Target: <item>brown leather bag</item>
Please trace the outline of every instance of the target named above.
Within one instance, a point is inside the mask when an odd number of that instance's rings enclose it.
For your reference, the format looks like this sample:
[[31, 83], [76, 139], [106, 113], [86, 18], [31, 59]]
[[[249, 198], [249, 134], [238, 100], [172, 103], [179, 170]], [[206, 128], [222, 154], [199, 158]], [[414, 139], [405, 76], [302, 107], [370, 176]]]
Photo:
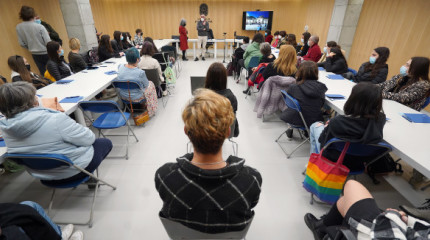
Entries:
[[[150, 120], [150, 118], [148, 112], [146, 111], [140, 114], [134, 114], [134, 110], [133, 109], [131, 96], [129, 87], [128, 89], [129, 97], [129, 101], [131, 110], [131, 114], [136, 126], [139, 126]], [[128, 86], [129, 85], [129, 81], [127, 81]]]

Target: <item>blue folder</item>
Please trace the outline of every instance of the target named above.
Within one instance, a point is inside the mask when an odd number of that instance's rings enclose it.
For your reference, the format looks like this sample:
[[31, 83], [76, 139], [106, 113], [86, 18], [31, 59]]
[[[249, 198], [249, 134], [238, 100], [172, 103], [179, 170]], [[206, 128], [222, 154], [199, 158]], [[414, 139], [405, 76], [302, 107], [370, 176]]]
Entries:
[[430, 123], [430, 117], [428, 115], [419, 113], [403, 113], [402, 116], [403, 117], [409, 121], [415, 123]]
[[327, 78], [334, 80], [343, 80], [344, 78], [340, 75], [334, 74], [330, 74], [332, 75], [327, 75]]
[[57, 83], [55, 84], [67, 84], [74, 81], [75, 80], [67, 79], [63, 79], [55, 82]]
[[0, 142], [0, 147], [6, 147], [6, 145], [4, 139], [1, 139]]
[[345, 99], [345, 96], [344, 96], [340, 94], [326, 94], [327, 97], [331, 100], [340, 100]]
[[320, 71], [324, 71], [326, 70], [322, 67], [318, 67], [318, 70]]
[[70, 96], [72, 97], [67, 97], [61, 100], [59, 103], [76, 103], [83, 99], [83, 97], [81, 96]]
[[115, 71], [107, 71], [109, 72], [105, 72], [105, 74], [110, 75], [114, 75], [119, 73]]

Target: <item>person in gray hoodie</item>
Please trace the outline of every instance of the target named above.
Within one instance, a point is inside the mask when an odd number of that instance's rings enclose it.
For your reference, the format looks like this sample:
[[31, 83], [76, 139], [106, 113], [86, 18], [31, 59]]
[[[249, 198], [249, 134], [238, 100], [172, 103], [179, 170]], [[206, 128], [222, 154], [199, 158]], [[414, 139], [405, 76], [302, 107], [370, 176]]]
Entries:
[[21, 46], [26, 49], [30, 51], [37, 66], [41, 75], [43, 76], [46, 70], [46, 64], [48, 60], [48, 56], [47, 52], [46, 45], [51, 40], [47, 31], [44, 26], [35, 22], [35, 18], [37, 15], [32, 7], [26, 6], [22, 6], [20, 13], [20, 18], [24, 21], [16, 26], [16, 30], [18, 37], [18, 41]]
[[[69, 158], [74, 164], [92, 173], [112, 149], [112, 142], [108, 139], [96, 139], [94, 133], [89, 129], [77, 123], [64, 113], [44, 108], [38, 106], [38, 102], [36, 96], [36, 90], [30, 83], [21, 81], [22, 82], [7, 83], [0, 86], [0, 111], [5, 117], [0, 120], [0, 127], [9, 153], [32, 154], [60, 154]], [[87, 176], [71, 166], [70, 168], [61, 168], [50, 171], [42, 171], [30, 170], [30, 173], [35, 177], [40, 179], [64, 183], [76, 180]]]

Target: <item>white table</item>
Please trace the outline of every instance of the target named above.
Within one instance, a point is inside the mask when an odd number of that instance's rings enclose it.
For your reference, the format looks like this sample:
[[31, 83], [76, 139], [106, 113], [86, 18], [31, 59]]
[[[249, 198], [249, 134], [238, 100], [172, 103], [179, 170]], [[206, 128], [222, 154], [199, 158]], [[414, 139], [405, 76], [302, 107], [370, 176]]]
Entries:
[[[400, 157], [404, 161], [420, 172], [425, 176], [430, 179], [430, 149], [428, 146], [428, 139], [430, 135], [430, 124], [412, 123], [402, 117], [399, 113], [419, 113], [417, 111], [397, 102], [389, 100], [383, 100], [383, 110], [389, 120], [385, 124], [383, 133], [385, 141], [393, 147], [393, 153]], [[328, 89], [327, 94], [341, 94], [345, 96], [345, 100], [331, 100], [326, 97], [326, 103], [337, 112], [344, 115], [343, 107], [351, 92], [351, 88], [356, 84], [348, 80], [331, 80], [326, 77], [329, 73], [323, 71], [319, 71], [319, 80], [326, 85]], [[400, 181], [389, 175], [386, 179], [407, 199], [412, 203], [416, 205], [421, 203], [424, 199], [424, 193], [413, 190], [411, 186], [401, 183], [401, 186], [395, 185]]]

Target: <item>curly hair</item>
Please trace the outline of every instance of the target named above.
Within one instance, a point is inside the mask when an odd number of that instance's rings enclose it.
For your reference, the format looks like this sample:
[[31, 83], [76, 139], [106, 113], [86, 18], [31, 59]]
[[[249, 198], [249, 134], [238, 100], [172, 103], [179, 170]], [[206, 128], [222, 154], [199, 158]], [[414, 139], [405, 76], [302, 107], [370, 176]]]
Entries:
[[219, 152], [225, 139], [229, 136], [229, 130], [234, 121], [235, 117], [233, 111], [230, 101], [226, 98], [209, 89], [198, 89], [195, 93], [195, 97], [189, 102], [183, 111], [182, 116], [185, 126], [185, 131], [193, 145], [195, 151], [204, 154], [215, 154]]

